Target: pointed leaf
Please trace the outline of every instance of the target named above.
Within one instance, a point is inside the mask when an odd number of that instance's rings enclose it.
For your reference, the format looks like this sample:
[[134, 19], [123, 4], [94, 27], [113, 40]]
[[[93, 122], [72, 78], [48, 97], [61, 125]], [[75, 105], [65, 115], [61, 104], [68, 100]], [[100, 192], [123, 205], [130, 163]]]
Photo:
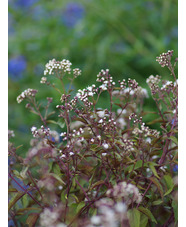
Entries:
[[161, 200], [157, 200], [153, 202], [152, 201], [152, 205], [154, 205], [154, 206], [162, 204], [164, 202]]
[[85, 202], [83, 201], [81, 201], [78, 205], [76, 209], [77, 214], [85, 205]]
[[39, 213], [31, 213], [28, 217], [26, 221], [26, 223], [28, 226], [29, 227], [33, 227], [37, 226], [35, 225], [39, 216]]
[[129, 219], [130, 227], [140, 227], [140, 213], [135, 207], [134, 209], [128, 210], [127, 214]]
[[161, 185], [157, 179], [153, 177], [148, 178], [155, 184], [159, 191], [162, 198], [163, 198], [163, 192], [164, 194], [163, 189]]
[[22, 198], [25, 193], [26, 192], [22, 192], [20, 191], [16, 193], [11, 199], [8, 206], [8, 210], [9, 210], [14, 206], [16, 202]]
[[147, 216], [151, 221], [156, 223], [157, 225], [157, 222], [153, 215], [149, 209], [143, 207], [139, 207], [138, 210]]
[[146, 227], [148, 222], [148, 217], [146, 215], [142, 214], [141, 213], [140, 220], [140, 227]]
[[170, 136], [169, 139], [171, 139], [177, 146], [178, 144], [178, 139], [176, 137], [172, 136]]
[[155, 168], [153, 164], [151, 163], [149, 163], [149, 167], [155, 176], [159, 179], [161, 177], [159, 177]]

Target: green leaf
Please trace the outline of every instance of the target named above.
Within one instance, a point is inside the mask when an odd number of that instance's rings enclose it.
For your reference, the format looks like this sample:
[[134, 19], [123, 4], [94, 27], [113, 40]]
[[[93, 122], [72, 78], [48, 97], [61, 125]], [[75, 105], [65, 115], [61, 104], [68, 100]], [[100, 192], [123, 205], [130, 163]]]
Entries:
[[129, 219], [130, 227], [140, 227], [140, 212], [135, 208], [128, 210], [127, 214]]
[[152, 205], [154, 205], [154, 206], [162, 204], [164, 202], [161, 200], [157, 200], [153, 202], [152, 201]]
[[81, 201], [78, 205], [76, 209], [77, 214], [85, 205], [85, 202], [83, 201]]
[[9, 202], [8, 209], [9, 210], [13, 207], [18, 200], [20, 200], [25, 193], [26, 192], [22, 192], [20, 191], [18, 192], [13, 196]]
[[178, 139], [176, 137], [172, 136], [170, 136], [169, 139], [171, 139], [177, 146], [178, 144]]
[[154, 163], [149, 163], [149, 167], [155, 176], [159, 179], [161, 178], [159, 177], [155, 168], [153, 164]]
[[98, 181], [91, 186], [91, 190], [95, 187], [97, 186], [105, 183], [103, 180], [99, 180], [101, 181]]
[[162, 123], [163, 122], [162, 118], [158, 118], [152, 121], [147, 123], [147, 125], [151, 125], [157, 123]]
[[174, 185], [174, 183], [172, 177], [169, 175], [164, 175], [164, 179], [166, 183], [168, 189], [171, 189]]
[[49, 175], [53, 176], [54, 178], [63, 184], [66, 185], [66, 184], [58, 175], [53, 173], [49, 173]]
[[142, 214], [141, 213], [140, 220], [140, 227], [146, 227], [148, 222], [148, 217], [146, 215]]
[[65, 127], [65, 123], [60, 120], [57, 121], [57, 122], [53, 120], [48, 120], [47, 123], [55, 124], [60, 126], [60, 128], [64, 128]]
[[35, 227], [35, 225], [37, 221], [37, 220], [39, 217], [39, 213], [31, 213], [28, 217], [26, 221], [26, 223], [28, 226], [29, 227]]
[[97, 215], [97, 209], [91, 207], [89, 210], [89, 214], [91, 217], [95, 215]]
[[162, 187], [159, 181], [155, 178], [153, 177], [148, 178], [155, 184], [159, 191], [162, 198], [163, 198], [163, 194], [164, 192]]
[[170, 175], [166, 175], [165, 174], [164, 179], [166, 183], [167, 189], [168, 189], [166, 193], [163, 195], [165, 196], [171, 193], [174, 187], [174, 183], [172, 177]]
[[28, 196], [29, 195], [25, 194], [22, 199], [23, 207], [26, 208], [27, 207], [29, 203]]
[[173, 187], [169, 189], [164, 195], [165, 196], [171, 193], [174, 187]]
[[157, 222], [153, 215], [149, 209], [143, 207], [139, 207], [138, 210], [144, 214], [153, 222], [157, 224]]
[[175, 222], [179, 221], [178, 220], [178, 204], [174, 199], [172, 202], [173, 211], [174, 211]]
[[17, 192], [18, 192], [18, 190], [14, 188], [9, 188], [8, 191], [8, 193]]
[[53, 170], [54, 174], [60, 175], [61, 174], [61, 170], [59, 166], [60, 165], [55, 164], [53, 167]]

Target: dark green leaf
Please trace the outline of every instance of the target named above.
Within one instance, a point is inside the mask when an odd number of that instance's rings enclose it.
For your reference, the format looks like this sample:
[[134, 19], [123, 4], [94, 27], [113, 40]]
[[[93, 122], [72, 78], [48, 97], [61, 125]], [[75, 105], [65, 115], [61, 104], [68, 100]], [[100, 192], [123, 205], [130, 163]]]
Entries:
[[155, 178], [153, 177], [148, 178], [155, 184], [159, 191], [162, 198], [163, 198], [163, 194], [164, 192], [162, 187], [159, 181]]
[[147, 216], [151, 221], [156, 223], [157, 225], [157, 222], [153, 215], [149, 209], [143, 207], [139, 207], [138, 210]]
[[172, 202], [172, 205], [174, 212], [175, 221], [177, 222], [178, 220], [178, 204], [174, 199]]
[[152, 201], [152, 205], [154, 205], [154, 206], [162, 204], [164, 202], [161, 200], [157, 200], [153, 202]]

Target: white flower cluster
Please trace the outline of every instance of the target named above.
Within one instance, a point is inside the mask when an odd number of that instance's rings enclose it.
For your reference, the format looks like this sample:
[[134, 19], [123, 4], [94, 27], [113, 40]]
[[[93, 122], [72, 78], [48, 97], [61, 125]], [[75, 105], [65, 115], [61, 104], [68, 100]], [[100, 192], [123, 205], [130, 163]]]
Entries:
[[88, 101], [88, 97], [92, 97], [96, 92], [95, 86], [96, 87], [94, 84], [92, 86], [88, 86], [86, 89], [82, 89], [84, 90], [79, 89], [77, 94], [76, 95], [80, 100], [84, 101]]
[[15, 137], [14, 131], [12, 130], [8, 130], [8, 139], [12, 138], [10, 137]]
[[51, 133], [50, 128], [46, 128], [45, 130], [44, 126], [41, 126], [41, 129], [37, 129], [37, 127], [33, 126], [31, 129], [31, 131], [33, 135], [33, 137], [38, 137], [36, 138], [40, 137], [51, 136]]
[[118, 221], [122, 222], [120, 224], [125, 220], [127, 219], [127, 206], [126, 204], [122, 202], [118, 202], [114, 203], [114, 201], [108, 198], [104, 198], [96, 202], [96, 206], [98, 209], [98, 215], [93, 216], [91, 219], [91, 227], [100, 225], [98, 226], [109, 227], [107, 226], [117, 227], [119, 223], [118, 222]]
[[[73, 133], [69, 133], [69, 137], [73, 138], [78, 137], [80, 141], [84, 141], [84, 137], [82, 137], [82, 135], [84, 132], [85, 131], [81, 128], [77, 129], [79, 130], [75, 130], [75, 129], [71, 132]], [[67, 140], [67, 133], [65, 132], [63, 132], [59, 135], [62, 137], [64, 137], [63, 140]]]
[[102, 69], [100, 73], [97, 75], [97, 79], [96, 81], [104, 83], [98, 87], [102, 90], [106, 90], [110, 87], [111, 87], [115, 85], [115, 82], [113, 82], [113, 78], [109, 75], [109, 69], [104, 70]]
[[173, 50], [170, 51], [170, 49], [167, 53], [163, 53], [158, 57], [156, 57], [156, 61], [158, 61], [161, 66], [162, 67], [169, 66], [170, 60], [173, 54]]
[[80, 74], [81, 76], [81, 70], [79, 68], [75, 68], [74, 70], [73, 68], [73, 74], [75, 78], [79, 76]]
[[71, 72], [71, 67], [72, 63], [68, 60], [64, 59], [61, 61], [57, 61], [54, 59], [52, 60], [50, 60], [45, 66], [44, 75], [50, 74], [48, 75], [50, 75], [54, 74], [54, 70], [60, 70], [64, 72], [67, 72], [69, 75]]
[[116, 97], [122, 96], [126, 97], [125, 96], [129, 94], [131, 96], [137, 95], [135, 96], [142, 98], [147, 98], [149, 97], [148, 94], [147, 90], [139, 86], [136, 88], [132, 89], [131, 87], [123, 88], [120, 90], [114, 90], [112, 93], [112, 95]]
[[159, 84], [160, 80], [160, 76], [158, 75], [155, 76], [151, 75], [150, 74], [149, 78], [146, 79], [146, 83], [150, 86], [154, 84], [157, 85]]
[[63, 223], [59, 222], [58, 219], [60, 219], [60, 213], [59, 209], [52, 210], [49, 208], [45, 208], [41, 214], [40, 215], [40, 226], [43, 227], [66, 227], [68, 226]]
[[101, 108], [97, 109], [97, 112], [96, 112], [99, 118], [100, 117], [101, 118], [109, 116], [108, 111], [107, 109], [103, 110]]
[[162, 90], [166, 91], [167, 89], [172, 88], [175, 86], [173, 82], [171, 81], [166, 81], [161, 88], [161, 90]]
[[128, 206], [130, 204], [133, 202], [140, 203], [142, 201], [142, 197], [140, 193], [139, 192], [138, 188], [134, 185], [129, 183], [128, 185], [126, 182], [120, 182], [120, 183], [114, 186], [113, 189], [109, 189], [106, 194], [108, 197], [112, 197], [119, 200], [124, 199], [124, 200]]
[[28, 88], [29, 89], [27, 89], [20, 94], [17, 98], [17, 102], [20, 103], [26, 98], [31, 97], [35, 97], [35, 96], [38, 91], [37, 90]]
[[40, 81], [41, 84], [45, 84], [47, 81], [47, 77], [42, 77]]
[[135, 135], [138, 135], [143, 133], [145, 137], [152, 136], [156, 137], [157, 139], [159, 136], [160, 132], [154, 129], [151, 129], [147, 126], [145, 126], [145, 123], [142, 123], [141, 125], [141, 129], [137, 128], [134, 129], [132, 133]]

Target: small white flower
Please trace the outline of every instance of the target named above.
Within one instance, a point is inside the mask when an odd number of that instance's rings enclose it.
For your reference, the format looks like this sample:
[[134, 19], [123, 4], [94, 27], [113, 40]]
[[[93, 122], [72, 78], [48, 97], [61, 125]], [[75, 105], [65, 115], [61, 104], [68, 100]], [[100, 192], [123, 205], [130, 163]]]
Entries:
[[70, 152], [69, 155], [72, 156], [74, 155], [74, 152]]
[[101, 136], [99, 135], [96, 137], [100, 140], [101, 140]]
[[115, 210], [120, 213], [125, 213], [127, 211], [127, 207], [125, 203], [121, 202], [118, 202], [115, 206]]
[[91, 223], [95, 225], [97, 225], [101, 224], [101, 218], [100, 217], [96, 215], [95, 217], [94, 215], [91, 219]]
[[103, 146], [106, 150], [107, 149], [109, 148], [109, 145], [106, 143], [104, 143]]
[[103, 123], [103, 119], [101, 119], [97, 122], [99, 123]]

